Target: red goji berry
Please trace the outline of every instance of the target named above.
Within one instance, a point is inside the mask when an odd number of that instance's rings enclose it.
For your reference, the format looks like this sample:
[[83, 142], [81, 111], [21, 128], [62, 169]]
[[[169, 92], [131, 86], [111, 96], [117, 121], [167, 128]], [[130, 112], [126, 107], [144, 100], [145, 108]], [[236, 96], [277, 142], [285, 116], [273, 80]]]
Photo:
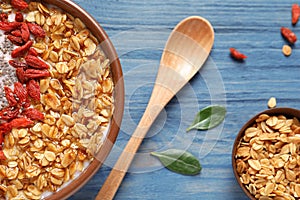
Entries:
[[242, 60], [247, 58], [247, 56], [241, 53], [234, 48], [230, 48], [229, 51], [230, 49], [230, 53], [233, 58], [237, 60]]
[[4, 142], [4, 138], [3, 135], [6, 134], [2, 131], [0, 131], [0, 151], [2, 151], [2, 143]]
[[7, 38], [15, 45], [19, 46], [23, 45], [23, 41], [21, 37], [19, 37], [12, 35], [8, 35]]
[[24, 109], [22, 113], [22, 115], [23, 115], [32, 120], [38, 120], [40, 121], [44, 120], [44, 114], [36, 109], [32, 108], [26, 108], [28, 109]]
[[12, 67], [17, 68], [27, 68], [27, 64], [23, 62], [14, 60], [9, 60], [9, 63]]
[[24, 20], [23, 14], [20, 12], [16, 12], [15, 15], [15, 21], [19, 22], [23, 22]]
[[3, 21], [8, 21], [8, 14], [6, 13], [1, 13], [0, 16], [0, 21], [5, 22]]
[[33, 43], [32, 41], [28, 41], [27, 43], [22, 46], [19, 47], [13, 50], [11, 54], [12, 58], [16, 58], [21, 56], [25, 54], [32, 45]]
[[31, 105], [31, 103], [28, 97], [27, 100], [23, 105], [24, 110], [25, 109], [30, 107]]
[[27, 82], [26, 86], [27, 92], [31, 98], [35, 100], [36, 101], [40, 101], [40, 87], [38, 83], [34, 80], [29, 80], [31, 81]]
[[5, 134], [11, 131], [12, 129], [11, 124], [9, 122], [5, 122], [5, 123], [0, 124], [0, 132], [3, 134]]
[[17, 68], [16, 71], [16, 75], [20, 83], [25, 83], [30, 79], [37, 79], [41, 78], [50, 77], [51, 75], [49, 71], [45, 70], [32, 69], [28, 69], [24, 70], [23, 68]]
[[[0, 151], [0, 160], [6, 160], [6, 157], [3, 151], [1, 149]], [[2, 135], [2, 137], [3, 137], [3, 136]]]
[[17, 29], [18, 30], [14, 30], [10, 32], [10, 34], [16, 36], [17, 37], [21, 37], [22, 33], [21, 35], [21, 30]]
[[25, 58], [26, 63], [33, 68], [40, 69], [49, 69], [49, 66], [43, 61], [37, 57], [35, 56], [29, 55], [28, 54]]
[[28, 52], [28, 55], [35, 56], [37, 57], [38, 56], [38, 52], [33, 48], [30, 48]]
[[290, 29], [285, 27], [281, 27], [281, 32], [282, 36], [290, 43], [293, 44], [297, 41], [297, 37], [295, 33], [290, 30]]
[[12, 22], [0, 21], [0, 30], [7, 31], [5, 32], [10, 32], [14, 30], [19, 28], [22, 24], [19, 22]]
[[24, 42], [27, 42], [30, 38], [30, 33], [27, 23], [22, 23], [21, 30], [21, 36]]
[[16, 75], [20, 83], [24, 83], [28, 80], [25, 76], [25, 70], [21, 67], [20, 67], [16, 69]]
[[5, 120], [11, 120], [17, 117], [19, 113], [19, 108], [7, 107], [0, 110], [0, 119]]
[[14, 93], [18, 98], [19, 99], [18, 103], [21, 105], [22, 105], [28, 101], [27, 98], [28, 100], [28, 96], [26, 88], [22, 85], [23, 84], [19, 82], [15, 82], [14, 85]]
[[27, 23], [30, 31], [35, 37], [45, 37], [46, 34], [42, 27], [37, 24], [33, 23]]
[[20, 10], [25, 10], [28, 6], [27, 2], [26, 2], [23, 0], [11, 0], [11, 4], [13, 8]]
[[50, 72], [46, 70], [45, 70], [29, 69], [28, 69], [24, 71], [24, 75], [25, 79], [36, 79], [40, 78], [49, 77], [51, 76]]
[[31, 126], [35, 123], [33, 121], [24, 117], [19, 117], [21, 118], [16, 118], [10, 121], [9, 123], [11, 128], [26, 128]]
[[8, 102], [9, 106], [13, 107], [17, 105], [17, 101], [14, 96], [13, 90], [10, 88], [6, 86], [4, 86], [4, 90], [6, 98]]
[[292, 17], [292, 24], [294, 25], [298, 22], [300, 14], [300, 8], [298, 4], [293, 4], [292, 7], [291, 11]]

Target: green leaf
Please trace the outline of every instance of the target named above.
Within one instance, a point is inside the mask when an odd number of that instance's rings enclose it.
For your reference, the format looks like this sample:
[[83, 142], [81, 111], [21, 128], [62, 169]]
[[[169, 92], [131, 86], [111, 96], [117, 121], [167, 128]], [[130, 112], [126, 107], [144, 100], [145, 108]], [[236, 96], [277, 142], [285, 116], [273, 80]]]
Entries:
[[212, 105], [207, 107], [206, 107], [198, 112], [193, 122], [190, 127], [187, 128], [187, 132], [193, 129], [203, 130], [207, 130], [215, 127], [221, 123], [224, 119], [226, 114], [226, 108], [218, 105]]
[[190, 153], [186, 151], [175, 149], [170, 149], [163, 152], [153, 152], [150, 154], [156, 157], [157, 157], [166, 168], [174, 172], [179, 173], [185, 175], [194, 175], [199, 174], [202, 168], [197, 158], [195, 157]]

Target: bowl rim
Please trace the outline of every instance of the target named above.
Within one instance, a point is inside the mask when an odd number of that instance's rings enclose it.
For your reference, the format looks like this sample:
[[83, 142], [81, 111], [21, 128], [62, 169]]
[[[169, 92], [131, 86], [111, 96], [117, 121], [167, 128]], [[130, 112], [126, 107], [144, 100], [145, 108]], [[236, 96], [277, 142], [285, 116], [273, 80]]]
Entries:
[[235, 139], [232, 150], [232, 167], [235, 178], [238, 183], [238, 184], [240, 187], [248, 197], [252, 200], [257, 200], [247, 189], [243, 183], [241, 182], [240, 177], [237, 172], [236, 165], [236, 158], [235, 158], [237, 147], [241, 140], [243, 135], [244, 135], [245, 130], [253, 124], [254, 124], [255, 120], [262, 114], [275, 115], [283, 114], [284, 116], [291, 117], [296, 117], [300, 119], [300, 110], [294, 109], [295, 108], [284, 107], [280, 107], [278, 108], [274, 108], [262, 111], [251, 118], [245, 123], [244, 124], [238, 133]]
[[124, 108], [124, 83], [123, 74], [119, 58], [115, 49], [111, 41], [108, 36], [104, 30], [94, 17], [91, 16], [87, 11], [77, 4], [70, 0], [43, 0], [42, 3], [50, 4], [56, 6], [70, 14], [75, 17], [79, 17], [98, 40], [102, 49], [110, 61], [111, 70], [113, 75], [113, 81], [115, 85], [114, 92], [114, 98], [115, 102], [114, 111], [111, 120], [107, 135], [99, 152], [95, 157], [102, 159], [100, 160], [94, 158], [92, 162], [88, 166], [78, 177], [74, 179], [66, 186], [46, 197], [43, 199], [49, 200], [66, 199], [72, 195], [76, 192], [86, 183], [91, 179], [93, 175], [97, 172], [104, 162], [112, 148], [115, 142], [119, 132], [122, 120]]

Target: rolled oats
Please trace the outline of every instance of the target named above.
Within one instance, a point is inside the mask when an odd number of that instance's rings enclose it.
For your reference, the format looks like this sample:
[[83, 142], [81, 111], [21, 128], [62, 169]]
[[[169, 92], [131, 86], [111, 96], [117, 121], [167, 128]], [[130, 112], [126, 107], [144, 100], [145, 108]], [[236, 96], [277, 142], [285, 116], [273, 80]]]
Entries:
[[253, 159], [249, 160], [248, 161], [249, 166], [253, 168], [255, 170], [259, 171], [261, 169], [261, 165], [259, 161], [257, 160], [251, 160]]
[[16, 186], [12, 185], [8, 186], [6, 189], [8, 198], [10, 199], [16, 197], [18, 194], [18, 190]]
[[300, 159], [300, 135], [297, 134], [300, 126], [298, 118], [289, 119], [283, 115], [273, 116], [263, 114], [258, 117], [253, 125], [245, 130], [244, 136], [241, 140], [236, 151], [236, 168], [241, 181], [253, 196], [257, 199], [295, 199], [299, 198], [300, 192], [300, 181], [299, 177]]
[[278, 121], [278, 118], [275, 116], [274, 116], [270, 117], [270, 118], [266, 120], [266, 124], [270, 127], [274, 127], [273, 126], [277, 125]]

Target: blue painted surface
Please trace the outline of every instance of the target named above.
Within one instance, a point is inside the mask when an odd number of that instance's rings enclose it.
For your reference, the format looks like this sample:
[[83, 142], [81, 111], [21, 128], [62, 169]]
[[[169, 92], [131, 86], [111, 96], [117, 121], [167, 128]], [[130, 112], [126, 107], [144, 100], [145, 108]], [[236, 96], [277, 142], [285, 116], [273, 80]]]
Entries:
[[[126, 176], [115, 198], [116, 199], [223, 199], [242, 200], [247, 198], [237, 184], [232, 173], [231, 160], [232, 145], [239, 129], [250, 117], [263, 110], [267, 109], [267, 101], [272, 96], [276, 96], [278, 107], [291, 107], [300, 109], [300, 68], [299, 64], [300, 56], [299, 44], [294, 45], [291, 57], [284, 57], [281, 52], [282, 45], [286, 43], [280, 35], [280, 27], [285, 26], [289, 27], [300, 35], [300, 24], [292, 28], [290, 20], [290, 11], [293, 1], [289, 0], [284, 1], [278, 0], [269, 1], [259, 0], [246, 1], [230, 0], [188, 0], [184, 1], [176, 0], [139, 0], [74, 0], [96, 18], [112, 40], [119, 55], [125, 77], [126, 97], [124, 118], [116, 144], [105, 164], [87, 184], [70, 198], [70, 200], [94, 199], [97, 193], [110, 171], [120, 152], [125, 145], [139, 120], [147, 104], [155, 78], [162, 50], [172, 28], [181, 20], [191, 15], [199, 15], [208, 19], [214, 27], [215, 33], [215, 43], [210, 57], [205, 65], [183, 90], [171, 101], [156, 121], [142, 145], [138, 154], [129, 172]], [[149, 156], [149, 152], [172, 148], [186, 149], [199, 158], [203, 168], [201, 174], [194, 176], [184, 176], [173, 173], [163, 168], [157, 160]], [[223, 124], [212, 130], [202, 132], [198, 131], [184, 132], [198, 110], [210, 104], [220, 104], [227, 107], [227, 115]], [[229, 57], [229, 47], [234, 47], [247, 54], [248, 59], [242, 63], [234, 61]]]

